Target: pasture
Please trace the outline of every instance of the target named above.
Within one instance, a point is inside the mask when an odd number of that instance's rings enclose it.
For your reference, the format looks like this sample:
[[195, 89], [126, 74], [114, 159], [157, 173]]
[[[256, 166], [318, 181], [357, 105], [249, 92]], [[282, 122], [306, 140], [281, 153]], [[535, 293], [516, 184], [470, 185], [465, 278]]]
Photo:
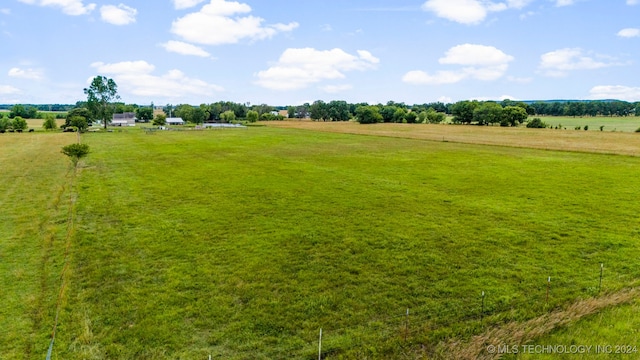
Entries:
[[[232, 359], [317, 358], [319, 328], [324, 328], [324, 359], [380, 358], [399, 359], [441, 355], [439, 344], [455, 338], [466, 339], [504, 321], [524, 321], [582, 298], [597, 297], [599, 264], [607, 266], [602, 294], [636, 286], [640, 270], [633, 265], [640, 247], [639, 209], [640, 182], [637, 173], [640, 157], [551, 151], [522, 148], [265, 127], [246, 130], [162, 132], [150, 136], [134, 128], [124, 132], [85, 134], [82, 141], [90, 145], [92, 153], [81, 163], [73, 193], [75, 227], [71, 237], [68, 276], [53, 358], [68, 359], [108, 359], [217, 358]], [[3, 300], [10, 304], [2, 320], [10, 331], [0, 336], [10, 358], [46, 352], [64, 256], [61, 248], [47, 245], [47, 232], [64, 239], [65, 208], [62, 201], [69, 182], [68, 163], [58, 150], [75, 139], [75, 134], [6, 134], [0, 145], [23, 149], [11, 156], [5, 182], [33, 173], [26, 181], [38, 197], [15, 191], [4, 192], [1, 201], [20, 216], [3, 221], [0, 256], [15, 263], [2, 262]], [[611, 149], [627, 141], [626, 134], [615, 133], [622, 140], [591, 146]], [[550, 296], [546, 298], [548, 276], [553, 279]], [[27, 268], [18, 274], [12, 268], [24, 263]], [[35, 299], [32, 306], [23, 306], [23, 299]], [[50, 154], [44, 165], [37, 155]], [[21, 324], [10, 325], [12, 318], [22, 318]]]

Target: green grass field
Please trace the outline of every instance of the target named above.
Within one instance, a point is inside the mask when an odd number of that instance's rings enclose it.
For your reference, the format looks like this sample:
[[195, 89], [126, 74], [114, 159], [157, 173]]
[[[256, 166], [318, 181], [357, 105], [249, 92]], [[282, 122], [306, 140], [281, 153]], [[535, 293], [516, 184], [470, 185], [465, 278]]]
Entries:
[[[640, 271], [634, 264], [640, 247], [639, 209], [640, 182], [637, 173], [640, 157], [573, 153], [255, 127], [249, 130], [164, 132], [149, 136], [138, 130], [82, 135], [93, 151], [82, 164], [77, 178], [74, 233], [71, 245], [69, 274], [54, 353], [56, 359], [208, 359], [236, 359], [317, 358], [319, 328], [324, 328], [323, 359], [410, 358], [418, 350], [435, 350], [439, 342], [480, 333], [492, 324], [529, 319], [578, 299], [596, 296], [600, 263], [605, 263], [604, 293], [635, 285]], [[21, 358], [20, 354], [45, 355], [60, 280], [51, 274], [61, 271], [61, 249], [45, 259], [40, 231], [26, 236], [15, 218], [3, 222], [0, 255], [4, 259], [22, 256], [32, 264], [21, 276], [29, 286], [16, 286], [12, 266], [2, 261], [4, 300], [10, 303], [2, 322], [10, 329], [0, 339], [8, 358]], [[14, 201], [15, 192], [3, 193], [3, 206], [31, 220], [36, 230], [50, 226], [57, 237], [64, 237], [65, 207], [54, 207], [69, 179], [68, 164], [59, 153], [45, 166], [22, 161], [46, 150], [35, 147], [18, 152], [10, 162], [22, 164], [2, 173], [6, 183], [33, 168], [48, 174], [44, 185], [28, 187], [40, 195]], [[46, 309], [37, 322], [31, 314], [41, 307], [21, 307], [21, 299], [41, 296]], [[52, 139], [63, 134], [31, 134], [33, 139]], [[547, 276], [553, 279], [548, 305], [545, 300]], [[41, 218], [46, 207], [56, 209], [54, 219]], [[480, 322], [481, 292], [486, 292], [484, 318]], [[59, 152], [59, 143], [46, 143], [48, 154]], [[9, 139], [28, 139], [14, 134], [0, 140], [3, 147]], [[48, 264], [45, 279], [41, 280], [41, 263]], [[15, 247], [16, 240], [28, 242], [30, 247]], [[23, 325], [13, 325], [12, 318], [22, 318]], [[410, 308], [409, 326], [403, 315]]]

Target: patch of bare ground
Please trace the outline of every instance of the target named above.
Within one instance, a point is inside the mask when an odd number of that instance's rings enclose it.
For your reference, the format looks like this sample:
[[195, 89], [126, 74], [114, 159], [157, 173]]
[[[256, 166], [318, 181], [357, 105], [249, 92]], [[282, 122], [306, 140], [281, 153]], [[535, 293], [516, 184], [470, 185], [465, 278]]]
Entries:
[[636, 287], [608, 294], [594, 298], [580, 300], [562, 309], [556, 310], [536, 318], [523, 322], [512, 322], [492, 328], [466, 341], [454, 340], [439, 345], [435, 354], [418, 353], [415, 358], [462, 359], [498, 359], [502, 357], [499, 351], [492, 351], [502, 346], [515, 346], [519, 347], [545, 335], [558, 328], [562, 327], [610, 307], [625, 304], [637, 299], [640, 294], [640, 288]]
[[509, 128], [494, 126], [481, 126], [438, 124], [381, 124], [363, 125], [352, 122], [321, 122], [299, 121], [266, 122], [269, 127], [302, 129], [316, 131], [392, 137], [473, 144], [517, 147], [538, 149], [640, 156], [640, 134], [617, 132], [562, 130], [547, 129]]

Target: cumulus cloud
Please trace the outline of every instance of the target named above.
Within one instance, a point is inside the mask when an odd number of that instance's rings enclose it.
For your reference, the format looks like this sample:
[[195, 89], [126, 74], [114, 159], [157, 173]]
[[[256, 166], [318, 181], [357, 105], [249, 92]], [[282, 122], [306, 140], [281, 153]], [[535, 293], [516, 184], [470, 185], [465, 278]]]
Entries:
[[40, 80], [43, 78], [43, 74], [41, 70], [33, 69], [23, 69], [17, 67], [11, 68], [8, 73], [8, 76], [11, 77], [27, 79], [34, 80]]
[[298, 27], [299, 23], [264, 25], [264, 19], [250, 15], [242, 16], [251, 12], [251, 8], [248, 4], [223, 0], [210, 0], [210, 3], [202, 7], [200, 11], [188, 14], [173, 22], [171, 32], [185, 40], [192, 43], [210, 45], [233, 44], [245, 39], [253, 41], [267, 39], [281, 32], [288, 32]]
[[640, 29], [638, 28], [627, 28], [620, 30], [617, 34], [617, 36], [626, 38], [639, 37], [640, 37]]
[[160, 45], [163, 47], [169, 52], [177, 53], [183, 55], [187, 55], [194, 56], [203, 57], [207, 58], [212, 56], [208, 52], [201, 48], [197, 46], [183, 42], [177, 41], [168, 41], [168, 42]]
[[10, 15], [11, 14], [11, 10], [7, 8], [0, 8], [0, 14], [6, 15]]
[[640, 0], [628, 0], [626, 1], [627, 5], [635, 5], [640, 4]]
[[505, 2], [494, 2], [486, 0], [428, 0], [422, 6], [422, 10], [434, 13], [437, 16], [452, 21], [469, 25], [481, 23], [491, 12], [498, 12], [510, 9], [521, 9], [533, 1], [531, 0], [508, 0]]
[[458, 65], [463, 67], [456, 70], [443, 70], [432, 74], [419, 70], [410, 71], [403, 76], [403, 82], [413, 84], [437, 85], [457, 83], [465, 79], [470, 78], [483, 81], [492, 81], [500, 78], [505, 74], [508, 69], [508, 64], [515, 58], [492, 46], [479, 45], [475, 44], [463, 44], [451, 48], [445, 54], [445, 56], [439, 59], [439, 63], [445, 65]]
[[112, 76], [123, 92], [139, 96], [151, 97], [174, 98], [178, 99], [190, 96], [212, 96], [216, 93], [224, 90], [222, 87], [208, 83], [204, 81], [187, 77], [181, 70], [171, 70], [163, 75], [154, 75], [155, 66], [144, 61], [129, 61], [116, 63], [108, 64], [100, 62], [94, 63], [90, 66], [94, 68], [100, 73]]
[[101, 13], [101, 17], [103, 21], [114, 25], [127, 25], [136, 22], [137, 9], [127, 6], [123, 4], [119, 4], [118, 6], [110, 5], [106, 5], [101, 7], [100, 11]]
[[5, 95], [16, 94], [20, 93], [20, 90], [12, 86], [6, 85], [0, 85], [0, 95]]
[[184, 9], [193, 7], [207, 0], [173, 0], [174, 6], [177, 9]]
[[[579, 48], [566, 48], [546, 53], [541, 56], [541, 62], [539, 67], [544, 75], [554, 77], [562, 77], [568, 75], [568, 71], [581, 70], [593, 70], [612, 66], [621, 65], [620, 63], [612, 62], [610, 58], [607, 58], [606, 61], [597, 60], [591, 57], [587, 56], [583, 50]], [[600, 58], [604, 58], [602, 55]]]
[[[285, 50], [276, 64], [268, 69], [257, 73], [257, 84], [263, 87], [276, 90], [293, 90], [305, 88], [312, 84], [327, 80], [345, 79], [345, 72], [352, 71], [363, 71], [375, 69], [380, 60], [367, 51], [361, 50], [357, 51], [357, 55], [352, 55], [339, 48], [324, 51], [311, 48], [295, 48]], [[335, 88], [327, 88], [330, 90]]]
[[323, 91], [327, 93], [333, 94], [342, 92], [350, 90], [354, 87], [351, 85], [345, 84], [347, 85], [329, 85], [319, 88]]
[[601, 99], [614, 99], [632, 102], [640, 101], [640, 87], [616, 86], [606, 85], [601, 86], [597, 86], [593, 87], [590, 91], [590, 99], [596, 100]]
[[89, 14], [91, 12], [96, 8], [96, 4], [92, 3], [85, 5], [83, 0], [17, 0], [23, 3], [32, 5], [45, 6], [57, 7], [62, 9], [63, 13], [74, 16]]

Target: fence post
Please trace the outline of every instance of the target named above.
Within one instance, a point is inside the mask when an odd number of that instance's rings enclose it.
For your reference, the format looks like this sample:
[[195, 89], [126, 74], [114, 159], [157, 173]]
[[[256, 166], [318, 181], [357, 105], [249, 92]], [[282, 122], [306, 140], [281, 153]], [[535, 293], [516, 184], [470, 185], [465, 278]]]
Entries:
[[548, 305], [549, 298], [550, 286], [550, 277], [549, 275], [548, 279], [546, 295], [546, 304]]
[[603, 263], [601, 263], [600, 272], [600, 276], [598, 289], [598, 293], [600, 293], [601, 289], [603, 274]]
[[320, 328], [319, 341], [318, 356], [318, 360], [321, 360], [322, 348], [322, 328]]
[[482, 298], [481, 307], [481, 322], [483, 321], [484, 313], [485, 296], [485, 292], [483, 291], [482, 291], [481, 298]]
[[409, 308], [407, 308], [406, 313], [405, 333], [405, 339], [404, 337], [405, 343], [406, 343], [408, 335], [409, 329]]

